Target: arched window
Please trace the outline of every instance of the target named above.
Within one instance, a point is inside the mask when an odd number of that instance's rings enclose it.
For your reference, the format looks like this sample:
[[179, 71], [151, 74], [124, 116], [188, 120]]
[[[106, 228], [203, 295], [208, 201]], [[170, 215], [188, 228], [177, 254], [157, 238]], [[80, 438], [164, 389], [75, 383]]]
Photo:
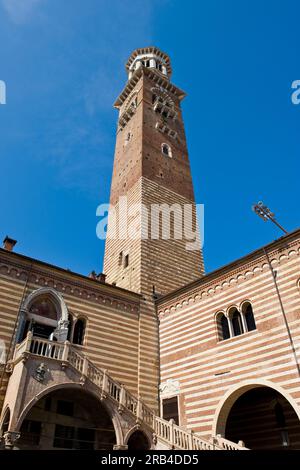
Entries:
[[142, 64], [146, 67], [150, 67], [150, 60], [148, 59], [144, 59], [143, 61], [142, 59]]
[[54, 332], [57, 327], [60, 316], [59, 308], [55, 304], [49, 296], [45, 295], [40, 295], [30, 303], [23, 325], [19, 340], [23, 340], [27, 336], [28, 331], [32, 331], [33, 335], [39, 337], [43, 338], [48, 339], [52, 338]]
[[61, 294], [54, 289], [46, 287], [43, 287], [31, 292], [26, 298], [22, 304], [21, 308], [19, 325], [16, 334], [16, 341], [18, 342], [23, 341], [29, 331], [35, 336], [51, 340], [55, 337], [56, 340], [60, 342], [66, 341], [68, 333], [68, 310], [65, 302]]
[[168, 144], [164, 143], [163, 143], [161, 147], [162, 151], [162, 154], [170, 158], [172, 157], [171, 147]]
[[82, 345], [84, 340], [85, 326], [85, 320], [81, 318], [78, 318], [75, 324], [73, 336], [73, 343], [75, 344]]
[[227, 317], [221, 311], [221, 313], [217, 315], [217, 324], [218, 334], [219, 340], [225, 340], [229, 338], [230, 338], [230, 332], [229, 328], [228, 321]]
[[38, 316], [43, 317], [54, 320], [58, 320], [58, 315], [57, 310], [55, 306], [51, 300], [47, 297], [40, 296], [32, 303], [29, 309], [30, 313]]
[[246, 322], [247, 328], [248, 331], [252, 331], [256, 329], [256, 325], [254, 317], [253, 310], [251, 304], [247, 302], [247, 303], [244, 304], [243, 307], [242, 311]]
[[234, 336], [236, 336], [240, 335], [244, 332], [243, 329], [242, 321], [240, 312], [235, 308], [230, 312], [230, 318], [232, 325]]

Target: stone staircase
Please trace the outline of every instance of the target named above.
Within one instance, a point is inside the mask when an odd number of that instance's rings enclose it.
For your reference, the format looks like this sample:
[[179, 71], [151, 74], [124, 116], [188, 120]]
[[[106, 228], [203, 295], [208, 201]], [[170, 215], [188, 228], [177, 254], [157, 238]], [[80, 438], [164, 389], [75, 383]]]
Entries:
[[141, 423], [149, 428], [153, 434], [154, 447], [157, 449], [202, 450], [249, 450], [244, 447], [218, 436], [212, 437], [211, 441], [206, 440], [194, 433], [175, 424], [172, 420], [168, 421], [158, 416], [141, 400], [137, 398], [132, 394], [121, 384], [113, 379], [106, 371], [94, 365], [85, 355], [81, 353], [67, 341], [64, 343], [55, 342], [34, 337], [30, 331], [25, 340], [16, 347], [14, 357], [14, 361], [21, 357], [32, 355], [50, 359], [60, 361], [64, 367], [72, 367], [80, 374], [83, 380], [88, 380], [98, 387], [101, 400], [109, 397], [115, 404], [120, 413], [126, 411], [135, 417], [137, 423]]

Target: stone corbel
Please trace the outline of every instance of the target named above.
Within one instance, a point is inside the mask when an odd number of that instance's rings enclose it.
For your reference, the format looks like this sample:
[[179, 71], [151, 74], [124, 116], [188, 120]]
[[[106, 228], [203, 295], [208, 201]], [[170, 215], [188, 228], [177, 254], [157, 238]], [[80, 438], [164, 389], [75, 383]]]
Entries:
[[84, 375], [83, 374], [80, 378], [79, 382], [82, 387], [86, 382], [86, 376]]
[[135, 427], [137, 431], [139, 428], [140, 428], [142, 420], [138, 417], [136, 417], [136, 422], [135, 420], [136, 424]]
[[121, 404], [119, 404], [118, 411], [120, 415], [122, 415], [125, 409], [125, 406]]
[[9, 374], [12, 374], [14, 367], [14, 365], [12, 361], [9, 361], [5, 366], [5, 372]]
[[22, 360], [22, 363], [26, 363], [26, 362], [28, 359], [30, 354], [27, 352], [23, 352], [21, 356]]

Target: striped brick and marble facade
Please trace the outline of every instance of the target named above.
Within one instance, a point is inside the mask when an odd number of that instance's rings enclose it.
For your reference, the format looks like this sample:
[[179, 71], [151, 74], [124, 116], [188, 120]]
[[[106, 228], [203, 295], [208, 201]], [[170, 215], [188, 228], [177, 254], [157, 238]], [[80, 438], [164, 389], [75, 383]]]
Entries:
[[[139, 348], [138, 342], [140, 302], [141, 298], [138, 294], [110, 285], [102, 281], [77, 274], [71, 272], [16, 253], [0, 249], [0, 302], [1, 340], [4, 347], [3, 363], [12, 358], [15, 346], [18, 341], [17, 334], [20, 317], [20, 313], [28, 298], [33, 292], [36, 296], [48, 294], [53, 300], [57, 294], [61, 296], [66, 306], [69, 318], [72, 316], [74, 322], [78, 318], [85, 320], [85, 331], [83, 344], [75, 346], [88, 356], [95, 364], [108, 370], [116, 379], [125, 384], [133, 393], [137, 394], [138, 388], [137, 376]], [[2, 378], [1, 400], [5, 393], [6, 373]]]
[[[180, 238], [175, 215], [170, 216], [171, 237], [163, 237], [163, 216], [156, 221], [159, 237], [151, 237], [150, 221], [143, 212], [134, 210], [125, 222], [122, 218], [131, 207], [142, 206], [151, 211], [153, 206], [178, 207], [180, 212], [187, 205], [191, 206], [193, 232], [197, 231], [196, 208], [181, 107], [185, 93], [171, 83], [171, 66], [169, 57], [154, 46], [133, 51], [127, 63], [128, 82], [114, 104], [119, 112], [110, 202], [110, 214], [115, 209], [121, 218], [121, 233], [111, 237], [112, 225], [109, 221], [104, 258], [104, 274], [84, 276], [17, 253], [13, 249], [15, 241], [7, 237], [0, 255], [0, 447], [26, 449], [136, 449], [227, 450], [300, 448], [300, 229], [293, 232], [213, 272], [205, 274], [201, 246], [191, 251], [186, 246], [192, 241], [186, 233]], [[133, 238], [122, 232], [127, 223], [137, 228], [138, 236]], [[127, 210], [122, 205], [122, 198], [126, 198]], [[148, 227], [148, 237], [142, 236]]]
[[[300, 229], [224, 267], [204, 276], [200, 279], [160, 299], [157, 303], [160, 327], [161, 387], [173, 382], [177, 384], [179, 401], [180, 423], [204, 437], [216, 434], [225, 435], [227, 422], [231, 408], [239, 397], [246, 392], [256, 388], [265, 386], [277, 391], [289, 401], [299, 419], [300, 415], [300, 377], [299, 373], [300, 347]], [[228, 338], [223, 340], [218, 318], [223, 314], [231, 323], [232, 311], [241, 312], [242, 334], [235, 335], [231, 324]], [[257, 411], [252, 401], [251, 413], [253, 420], [252, 432], [259, 441], [258, 427], [263, 434], [263, 427], [257, 421], [269, 419], [263, 411], [269, 405], [265, 403], [258, 405]], [[294, 416], [289, 438], [295, 448], [300, 446], [299, 420]], [[243, 315], [243, 306], [251, 304], [256, 325], [249, 332]], [[265, 448], [271, 447], [277, 436], [264, 435]], [[256, 440], [250, 435], [251, 442]]]

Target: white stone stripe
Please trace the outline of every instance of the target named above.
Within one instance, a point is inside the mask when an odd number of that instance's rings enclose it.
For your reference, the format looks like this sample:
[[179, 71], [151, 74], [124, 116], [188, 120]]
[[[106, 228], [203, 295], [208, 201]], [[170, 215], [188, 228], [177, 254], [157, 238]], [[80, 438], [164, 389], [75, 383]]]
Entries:
[[[189, 364], [196, 364], [201, 356], [207, 360], [213, 355], [215, 357], [216, 353], [223, 356], [229, 352], [231, 356], [238, 350], [245, 347], [245, 343], [249, 342], [249, 335], [241, 335], [232, 340], [229, 342], [223, 341], [216, 344], [215, 348], [210, 348], [209, 350], [201, 351], [195, 354], [189, 356]], [[271, 336], [266, 337], [266, 333], [260, 333], [253, 335], [259, 340], [255, 341], [251, 340], [251, 347], [261, 347], [266, 341], [271, 340], [274, 342], [274, 340], [279, 339], [287, 335], [284, 324], [272, 329], [267, 333]], [[183, 368], [186, 368], [187, 362], [186, 357], [181, 358], [161, 365], [162, 370], [168, 368], [169, 371], [173, 370], [172, 365], [175, 365], [174, 369], [180, 368], [180, 364], [184, 363]], [[293, 336], [295, 333], [292, 328], [296, 322], [290, 323], [290, 325]], [[277, 335], [276, 332], [281, 332]], [[295, 326], [297, 327], [297, 323]]]
[[[262, 354], [259, 350], [253, 351], [250, 360], [257, 356], [261, 361], [255, 363], [249, 364], [249, 354], [241, 354], [236, 362], [232, 363], [228, 360], [222, 361], [222, 369], [214, 369], [207, 367], [207, 361], [203, 365], [192, 369], [181, 372], [177, 371], [173, 371], [172, 378], [174, 379], [178, 379], [182, 382], [182, 386], [187, 390], [187, 383], [189, 387], [194, 383], [197, 383], [203, 376], [207, 381], [209, 372], [214, 375], [226, 371], [226, 369], [230, 369], [231, 373], [235, 373], [239, 370], [248, 370], [256, 366], [265, 367], [268, 362], [274, 362], [289, 356], [291, 361], [291, 365], [294, 364], [294, 360], [288, 340], [286, 340], [277, 345], [276, 349], [274, 349], [274, 344], [269, 345], [264, 349], [268, 349], [268, 351]], [[171, 376], [169, 372], [166, 376], [162, 376], [162, 380], [165, 380]], [[220, 375], [218, 378], [224, 380], [225, 375]], [[282, 356], [282, 353], [287, 352], [290, 354]], [[236, 366], [242, 366], [245, 365], [245, 367], [239, 367], [237, 370]], [[213, 365], [217, 367], [216, 361]], [[288, 346], [281, 347], [285, 344]], [[220, 365], [221, 361], [217, 363]]]
[[182, 389], [183, 389], [187, 392], [197, 389], [193, 384], [199, 384], [203, 378], [206, 384], [208, 380], [214, 379], [218, 384], [220, 380], [224, 381], [226, 377], [229, 377], [229, 374], [216, 376], [214, 374], [223, 372], [229, 369], [231, 374], [235, 374], [240, 371], [252, 371], [257, 366], [265, 368], [270, 363], [280, 362], [282, 353], [289, 352], [288, 356], [290, 359], [290, 363], [286, 362], [286, 366], [296, 367], [293, 356], [290, 352], [289, 346], [278, 348], [270, 358], [271, 353], [264, 354], [265, 360], [260, 363], [253, 363], [249, 364], [249, 359], [242, 360], [237, 363], [246, 367], [233, 368], [229, 363], [224, 365], [223, 370], [220, 371], [214, 370], [213, 371], [208, 368], [203, 367], [199, 368], [197, 372], [191, 373], [174, 373], [161, 378], [163, 382], [170, 377], [174, 379], [180, 380]]
[[[211, 387], [215, 386], [214, 390], [216, 394], [224, 392], [230, 385], [226, 384], [226, 382], [233, 382], [235, 383], [243, 379], [251, 380], [255, 381], [255, 380], [263, 378], [266, 380], [272, 381], [272, 379], [279, 377], [283, 377], [287, 375], [295, 374], [297, 373], [296, 368], [293, 371], [289, 370], [275, 374], [271, 374], [269, 375], [263, 371], [259, 374], [252, 374], [246, 371], [245, 373], [234, 375], [231, 377], [227, 377], [227, 381], [222, 383], [218, 385], [217, 381], [208, 382]], [[190, 404], [186, 403], [186, 408], [201, 404], [203, 400], [194, 401]], [[206, 385], [198, 387], [198, 391], [205, 390], [207, 387], [207, 383]], [[286, 382], [290, 385], [294, 379], [291, 379]], [[186, 400], [190, 399], [188, 393], [186, 396]], [[281, 384], [283, 383], [281, 380]], [[278, 366], [277, 369], [278, 371]]]
[[[175, 343], [176, 347], [176, 351], [178, 351], [178, 346], [185, 344], [189, 344], [193, 342], [197, 341], [197, 343], [205, 338], [212, 339], [217, 339], [217, 325], [215, 321], [212, 322], [212, 319], [210, 319], [208, 327], [204, 328], [200, 321], [197, 326], [198, 334], [194, 332], [187, 334], [177, 333], [177, 329], [174, 329], [174, 335], [172, 335], [172, 339], [168, 341], [163, 340], [161, 347], [161, 351], [171, 351]], [[268, 321], [277, 318], [281, 318], [282, 314], [280, 313], [275, 314], [268, 317]], [[264, 322], [257, 319], [256, 323], [257, 327]], [[178, 341], [178, 338], [185, 338], [181, 341]]]

